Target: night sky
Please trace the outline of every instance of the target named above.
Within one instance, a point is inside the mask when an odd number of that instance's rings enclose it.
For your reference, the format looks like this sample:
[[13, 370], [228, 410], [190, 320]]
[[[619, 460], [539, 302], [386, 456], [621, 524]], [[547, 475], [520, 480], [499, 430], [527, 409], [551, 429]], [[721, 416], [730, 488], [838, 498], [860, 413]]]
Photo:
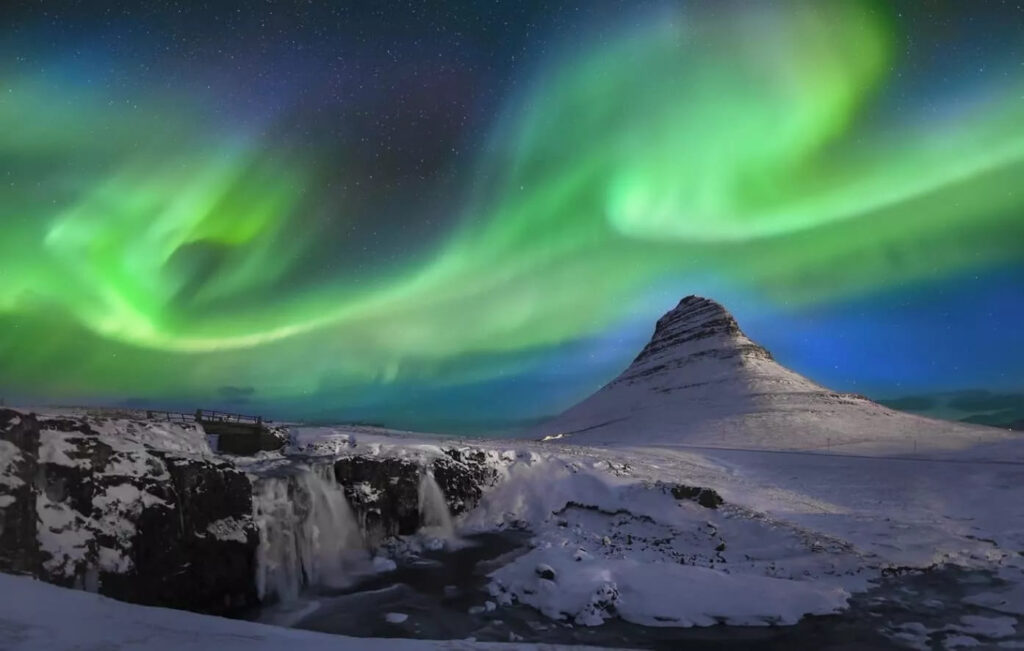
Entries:
[[369, 421], [407, 427], [486, 431], [560, 411], [619, 373], [647, 339], [658, 316], [689, 293], [717, 298], [783, 363], [830, 387], [885, 398], [972, 389], [1011, 394], [1024, 390], [1024, 10], [1021, 2], [629, 2], [199, 3], [12, 2], [0, 8], [0, 393], [7, 402], [226, 408], [280, 418]]

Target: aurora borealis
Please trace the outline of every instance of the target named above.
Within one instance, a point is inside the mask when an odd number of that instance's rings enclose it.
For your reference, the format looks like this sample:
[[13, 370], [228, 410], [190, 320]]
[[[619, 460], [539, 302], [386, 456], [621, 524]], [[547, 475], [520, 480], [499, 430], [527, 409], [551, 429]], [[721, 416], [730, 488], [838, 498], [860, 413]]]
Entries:
[[1024, 389], [1024, 12], [1012, 3], [935, 4], [856, 2], [772, 2], [427, 4], [388, 9], [270, 3], [205, 9], [161, 3], [129, 11], [100, 4], [0, 9], [0, 156], [0, 395], [31, 401], [238, 407], [287, 418], [358, 418], [407, 426], [490, 426], [552, 413], [593, 390], [623, 367], [647, 337], [656, 316], [689, 292], [717, 297], [783, 362], [821, 382], [882, 397], [929, 390]]

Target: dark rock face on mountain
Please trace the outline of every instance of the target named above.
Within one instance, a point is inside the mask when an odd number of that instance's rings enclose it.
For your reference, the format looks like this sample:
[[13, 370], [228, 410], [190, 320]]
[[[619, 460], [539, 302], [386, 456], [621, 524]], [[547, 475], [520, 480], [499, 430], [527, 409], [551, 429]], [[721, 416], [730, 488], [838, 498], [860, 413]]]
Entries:
[[720, 303], [704, 298], [689, 295], [658, 320], [652, 337], [626, 370], [601, 390], [606, 392], [616, 387], [635, 386], [665, 394], [679, 392], [695, 396], [694, 390], [705, 386], [701, 400], [704, 404], [726, 401], [734, 407], [740, 407], [758, 394], [772, 391], [797, 392], [818, 391], [820, 387], [778, 365], [768, 351], [748, 338], [740, 328], [736, 320]]
[[82, 588], [127, 601], [213, 613], [230, 613], [257, 603], [253, 582], [257, 536], [252, 520], [252, 498], [249, 480], [231, 464], [201, 452], [204, 438], [200, 429], [189, 433], [185, 440], [150, 423], [125, 421], [115, 423], [85, 418], [45, 418], [10, 410], [0, 410], [0, 571], [27, 573], [59, 585]]
[[732, 315], [717, 302], [696, 296], [687, 296], [673, 309], [659, 319], [651, 339], [626, 371], [613, 382], [630, 382], [643, 377], [668, 371], [705, 358], [726, 360], [743, 357], [772, 360], [772, 356], [767, 350], [748, 339]]
[[733, 316], [720, 304], [709, 299], [689, 295], [658, 320], [650, 341], [622, 373], [591, 396], [535, 430], [538, 436], [589, 444], [610, 445], [655, 444], [717, 446], [765, 449], [854, 449], [865, 446], [892, 451], [913, 451], [911, 432], [916, 436], [942, 437], [951, 449], [973, 444], [980, 437], [977, 429], [896, 412], [858, 395], [831, 391], [778, 364], [767, 350], [747, 337]]

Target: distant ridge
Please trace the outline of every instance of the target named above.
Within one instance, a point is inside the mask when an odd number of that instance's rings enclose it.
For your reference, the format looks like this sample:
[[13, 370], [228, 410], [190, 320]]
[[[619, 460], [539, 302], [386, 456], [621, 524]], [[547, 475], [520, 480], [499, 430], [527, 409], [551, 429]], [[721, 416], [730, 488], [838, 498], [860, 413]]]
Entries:
[[1006, 438], [1007, 434], [998, 430], [933, 420], [888, 409], [859, 395], [833, 392], [775, 362], [770, 352], [746, 336], [733, 316], [718, 301], [689, 295], [658, 320], [653, 335], [626, 370], [594, 394], [540, 427], [533, 433], [570, 442], [609, 445], [689, 445], [767, 449], [804, 450], [827, 449], [838, 452], [856, 452], [865, 450], [912, 451], [921, 448], [957, 449], [990, 439]]

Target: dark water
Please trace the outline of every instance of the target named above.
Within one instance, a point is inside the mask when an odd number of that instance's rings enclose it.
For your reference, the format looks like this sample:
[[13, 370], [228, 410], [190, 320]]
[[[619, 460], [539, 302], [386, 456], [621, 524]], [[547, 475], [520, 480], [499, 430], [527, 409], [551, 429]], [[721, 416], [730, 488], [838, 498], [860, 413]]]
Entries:
[[[909, 646], [891, 637], [893, 632], [905, 631], [932, 648], [943, 648], [948, 637], [961, 633], [952, 629], [963, 615], [1007, 616], [961, 602], [967, 595], [1001, 590], [1007, 585], [990, 573], [950, 568], [883, 579], [876, 588], [853, 597], [850, 609], [842, 615], [810, 617], [791, 627], [746, 627], [720, 626], [688, 629], [644, 627], [615, 620], [598, 627], [578, 627], [562, 622], [555, 622], [526, 606], [502, 606], [491, 612], [477, 612], [487, 599], [486, 574], [525, 550], [527, 534], [503, 533], [470, 537], [472, 545], [455, 551], [428, 552], [400, 563], [396, 571], [373, 577], [347, 589], [310, 596], [320, 604], [315, 611], [293, 623], [294, 627], [357, 637], [400, 637], [434, 639], [474, 639], [482, 641], [521, 641], [651, 649], [750, 649], [773, 650], [809, 649], [901, 649]], [[986, 648], [996, 648], [997, 642], [1024, 642], [1024, 622], [1018, 621], [1016, 635], [993, 640], [968, 632]], [[394, 623], [385, 620], [385, 613], [407, 614], [405, 621]], [[929, 629], [947, 629], [922, 634], [920, 624]]]

